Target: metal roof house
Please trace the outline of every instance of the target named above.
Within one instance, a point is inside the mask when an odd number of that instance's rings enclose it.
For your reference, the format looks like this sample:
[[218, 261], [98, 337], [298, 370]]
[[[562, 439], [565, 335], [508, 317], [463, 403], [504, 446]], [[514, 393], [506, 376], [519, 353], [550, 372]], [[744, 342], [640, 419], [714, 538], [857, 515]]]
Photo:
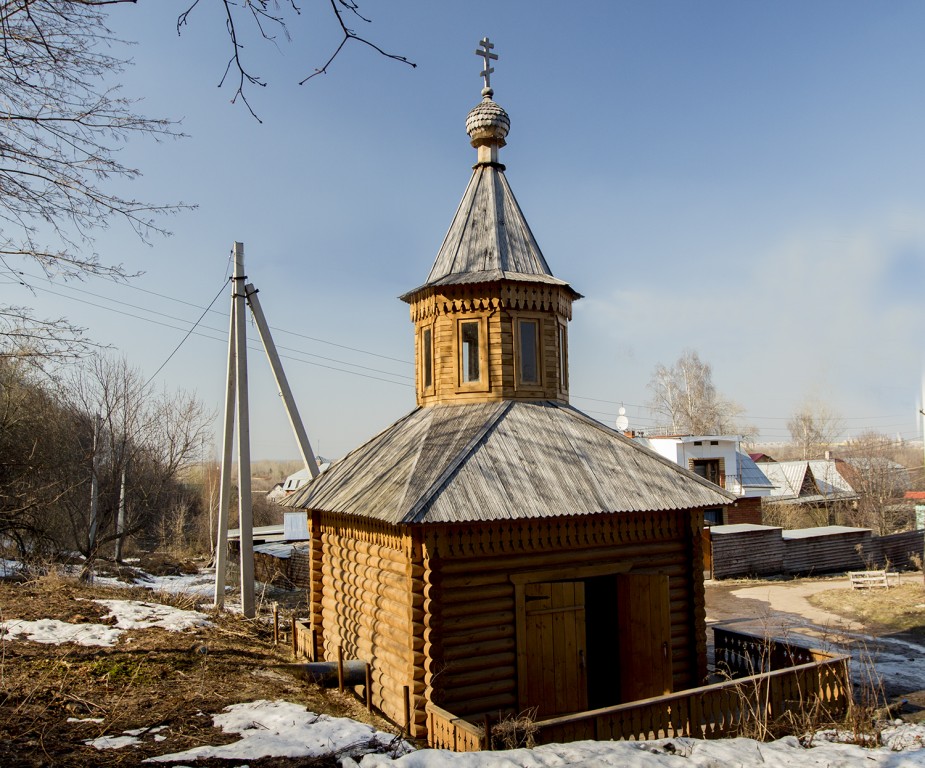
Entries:
[[737, 499], [734, 505], [707, 511], [707, 524], [719, 525], [754, 524], [760, 525], [762, 521], [761, 499], [770, 495], [773, 485], [748, 454], [740, 450], [741, 435], [669, 435], [664, 436], [638, 436], [634, 439], [661, 454], [736, 495]]
[[310, 619], [317, 657], [362, 659], [370, 664], [372, 704], [399, 722], [408, 716], [412, 737], [427, 736], [427, 706], [437, 705], [463, 717], [536, 708], [543, 717], [643, 698], [700, 683], [707, 669], [701, 539], [703, 510], [731, 503], [732, 495], [576, 410], [568, 402], [568, 324], [577, 292], [552, 273], [514, 197], [498, 157], [511, 125], [507, 114], [493, 99], [487, 58], [482, 101], [470, 112], [465, 126], [478, 157], [468, 186], [426, 282], [401, 297], [409, 304], [415, 330], [417, 407], [294, 493], [285, 503], [307, 510], [311, 562]]
[[858, 495], [849, 483], [838, 470], [836, 461], [828, 459], [819, 459], [764, 463], [762, 469], [774, 486], [768, 501], [815, 506], [822, 506], [836, 502], [849, 502], [857, 500]]

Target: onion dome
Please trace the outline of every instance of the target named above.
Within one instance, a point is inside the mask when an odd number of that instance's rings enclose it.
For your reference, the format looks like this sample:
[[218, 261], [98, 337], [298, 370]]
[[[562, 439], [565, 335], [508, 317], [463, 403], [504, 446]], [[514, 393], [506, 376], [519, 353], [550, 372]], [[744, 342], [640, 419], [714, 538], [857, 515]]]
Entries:
[[510, 120], [508, 115], [502, 107], [492, 100], [493, 90], [486, 87], [483, 91], [483, 100], [469, 112], [466, 121], [466, 129], [473, 147], [492, 145], [500, 147], [505, 145], [505, 140], [510, 128]]

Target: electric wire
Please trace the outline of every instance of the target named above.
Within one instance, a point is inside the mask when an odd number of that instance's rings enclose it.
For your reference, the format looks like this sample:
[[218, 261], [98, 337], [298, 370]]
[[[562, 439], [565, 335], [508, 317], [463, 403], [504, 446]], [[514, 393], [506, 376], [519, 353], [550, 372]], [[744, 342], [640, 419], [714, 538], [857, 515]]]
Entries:
[[[191, 335], [223, 342], [224, 338], [219, 338], [195, 331], [198, 327], [224, 336], [224, 330], [200, 324], [209, 312], [224, 316], [223, 312], [212, 308], [221, 294], [221, 290], [191, 327], [186, 328], [187, 320], [165, 313], [150, 309], [71, 285], [57, 283], [45, 276], [16, 271], [16, 275], [46, 281], [56, 286], [116, 304], [130, 307], [184, 324], [182, 328], [138, 315], [23, 282], [26, 287], [97, 308], [176, 330], [188, 331], [177, 347], [151, 377], [148, 382], [157, 375]], [[298, 355], [303, 355], [381, 375], [369, 375], [287, 355], [280, 356], [298, 362], [365, 378], [408, 386], [412, 377], [320, 355], [303, 350], [280, 345], [279, 349]], [[405, 365], [412, 365], [410, 361], [334, 342], [276, 326], [270, 326], [272, 330], [307, 340]], [[153, 296], [202, 310], [200, 304], [164, 294], [110, 277], [103, 277], [111, 282]], [[572, 394], [571, 399], [623, 406], [652, 412], [651, 407], [619, 400]], [[901, 418], [895, 414], [889, 415], [840, 417], [840, 421], [874, 421], [886, 418]], [[753, 416], [745, 413], [744, 418], [750, 421], [772, 421], [783, 422], [792, 418], [787, 416]], [[866, 430], [889, 430], [906, 426], [900, 423], [870, 425]], [[775, 433], [788, 437], [787, 429], [770, 427], [762, 428], [762, 434], [770, 437]], [[647, 426], [656, 425], [658, 420], [637, 414], [632, 420]], [[618, 414], [596, 409], [586, 409], [588, 413], [613, 419]], [[380, 376], [388, 376], [406, 380], [394, 381]]]
[[207, 307], [196, 321], [190, 328], [178, 344], [146, 382], [145, 387], [154, 379], [173, 357], [199, 325], [202, 320], [212, 307], [219, 297], [227, 289], [224, 282], [219, 290]]
[[[312, 336], [300, 332], [270, 325], [271, 330], [342, 349], [407, 365], [413, 365], [411, 361], [382, 354]], [[132, 303], [118, 300], [105, 295], [67, 284], [56, 283], [46, 276], [36, 275], [20, 271], [18, 275], [46, 281], [51, 284], [118, 304], [135, 307]], [[164, 294], [113, 278], [103, 278], [123, 287], [138, 291], [160, 298], [198, 309], [202, 308], [200, 304]], [[226, 314], [220, 310], [208, 309], [206, 311], [222, 316]], [[226, 281], [229, 273], [230, 266], [226, 271]], [[35, 288], [25, 282], [26, 287]], [[159, 314], [155, 310], [144, 310]]]

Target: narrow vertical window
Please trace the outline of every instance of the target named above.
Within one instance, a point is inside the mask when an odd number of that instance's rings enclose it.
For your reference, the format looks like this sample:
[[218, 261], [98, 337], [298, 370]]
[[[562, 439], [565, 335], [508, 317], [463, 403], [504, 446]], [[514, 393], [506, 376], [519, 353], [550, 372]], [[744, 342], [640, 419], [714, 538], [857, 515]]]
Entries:
[[422, 331], [423, 380], [423, 385], [425, 389], [431, 388], [433, 384], [433, 364], [432, 341], [432, 333], [431, 329], [427, 328]]
[[566, 328], [564, 324], [558, 324], [558, 342], [559, 364], [559, 387], [562, 392], [567, 391], [568, 380], [567, 375], [567, 341]]
[[519, 348], [519, 360], [520, 380], [522, 384], [539, 384], [538, 347], [538, 322], [534, 320], [518, 320]]
[[464, 383], [480, 381], [479, 321], [467, 321], [460, 323], [460, 355], [461, 377]]

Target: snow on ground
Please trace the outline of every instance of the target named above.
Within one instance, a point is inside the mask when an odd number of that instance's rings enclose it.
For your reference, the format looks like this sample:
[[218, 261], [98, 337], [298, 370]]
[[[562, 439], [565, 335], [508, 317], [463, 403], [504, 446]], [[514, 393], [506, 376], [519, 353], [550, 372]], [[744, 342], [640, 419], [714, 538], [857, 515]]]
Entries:
[[150, 758], [144, 762], [171, 762], [212, 758], [235, 760], [251, 760], [263, 757], [315, 757], [347, 749], [356, 757], [374, 749], [395, 749], [400, 754], [410, 748], [391, 734], [375, 730], [370, 726], [350, 719], [319, 715], [306, 710], [304, 706], [282, 701], [261, 701], [229, 706], [221, 713], [213, 716], [213, 724], [224, 732], [241, 735], [239, 741], [221, 746], [200, 746], [187, 751]]
[[139, 586], [157, 593], [178, 594], [192, 595], [210, 598], [214, 597], [215, 577], [214, 569], [206, 569], [194, 574], [190, 574], [166, 576], [156, 576], [142, 572], [129, 585], [124, 581], [111, 577], [95, 576], [94, 581], [96, 585], [124, 588], [128, 586]]
[[0, 638], [12, 640], [22, 639], [47, 644], [75, 643], [80, 645], [106, 647], [115, 645], [124, 632], [131, 629], [157, 627], [176, 633], [199, 627], [212, 626], [205, 614], [147, 602], [112, 600], [95, 600], [109, 609], [109, 617], [115, 617], [115, 625], [87, 623], [74, 624], [52, 619], [43, 619], [35, 621], [26, 621], [13, 619], [0, 622]]
[[133, 601], [96, 599], [92, 601], [109, 608], [109, 616], [116, 618], [116, 628], [129, 629], [159, 627], [169, 631], [180, 632], [195, 628], [213, 626], [207, 615], [197, 611], [184, 610], [156, 603]]
[[[882, 731], [883, 747], [867, 748], [841, 742], [835, 733], [818, 734], [808, 748], [793, 736], [765, 744], [744, 738], [710, 741], [681, 738], [644, 742], [602, 742], [586, 741], [496, 752], [456, 753], [443, 750], [412, 750], [393, 736], [348, 719], [315, 714], [287, 701], [261, 701], [230, 706], [212, 718], [215, 726], [242, 737], [236, 742], [219, 746], [201, 746], [187, 751], [150, 758], [144, 762], [172, 762], [214, 758], [245, 761], [268, 757], [308, 758], [340, 752], [343, 768], [597, 768], [682, 768], [732, 766], [762, 766], [766, 768], [918, 768], [925, 766], [925, 725], [901, 724]], [[142, 742], [143, 729], [86, 742], [100, 749], [125, 747]], [[369, 754], [378, 749], [385, 754]]]
[[786, 737], [766, 744], [743, 738], [709, 741], [681, 738], [644, 742], [603, 742], [585, 741], [500, 752], [455, 753], [438, 750], [421, 750], [396, 759], [380, 755], [368, 755], [361, 760], [359, 768], [563, 768], [567, 767], [598, 768], [671, 768], [761, 766], [765, 768], [905, 768], [925, 767], [925, 751], [920, 749], [898, 752], [888, 748], [866, 749], [852, 745], [824, 742], [805, 749], [795, 737]]
[[35, 621], [24, 621], [12, 619], [0, 622], [0, 638], [12, 640], [24, 639], [33, 642], [58, 645], [64, 643], [73, 643], [85, 646], [114, 646], [123, 631], [106, 625], [86, 623], [73, 624], [53, 619], [43, 619]]
[[[150, 758], [150, 763], [211, 758], [250, 760], [266, 757], [309, 757], [340, 752], [342, 768], [609, 768], [614, 765], [629, 768], [684, 768], [728, 766], [759, 766], [775, 768], [925, 768], [925, 724], [899, 724], [882, 731], [883, 746], [868, 749], [843, 742], [845, 737], [830, 733], [817, 734], [808, 748], [791, 736], [766, 744], [743, 738], [712, 741], [669, 739], [647, 742], [578, 742], [507, 751], [459, 754], [441, 750], [412, 750], [393, 736], [356, 721], [308, 712], [303, 706], [283, 701], [260, 701], [232, 706], [212, 717], [215, 727], [240, 736], [239, 741], [219, 746], [201, 746], [189, 751]], [[115, 626], [96, 624], [72, 624], [48, 619], [32, 622], [11, 620], [0, 622], [0, 638], [49, 643], [75, 642], [85, 645], [113, 645], [122, 634], [136, 628], [157, 626], [172, 632], [208, 625], [207, 615], [142, 601], [99, 600], [115, 619]], [[874, 657], [878, 672], [908, 691], [925, 688], [925, 654], [920, 646], [905, 641], [880, 639]], [[158, 591], [212, 596], [214, 573], [206, 572], [190, 576], [140, 577], [135, 583]], [[157, 742], [167, 739], [160, 728], [142, 728], [86, 741], [98, 749], [127, 749], [149, 738]], [[808, 644], [818, 646], [822, 628], [803, 625]], [[0, 560], [0, 574], [15, 572], [18, 563]], [[858, 659], [866, 654], [862, 635], [853, 651]], [[96, 582], [124, 586], [124, 582], [100, 578]], [[791, 641], [798, 628], [789, 627]], [[387, 754], [369, 754], [376, 749]]]

